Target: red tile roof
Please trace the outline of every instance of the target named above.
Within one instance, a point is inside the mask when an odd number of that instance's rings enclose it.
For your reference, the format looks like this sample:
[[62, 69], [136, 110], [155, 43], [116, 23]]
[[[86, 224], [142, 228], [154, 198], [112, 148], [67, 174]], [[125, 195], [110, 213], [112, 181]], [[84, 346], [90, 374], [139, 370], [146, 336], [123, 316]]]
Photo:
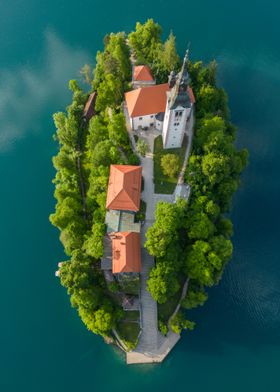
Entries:
[[110, 236], [112, 239], [112, 270], [113, 274], [125, 272], [134, 272], [136, 273], [141, 271], [141, 258], [140, 237], [140, 233], [130, 232], [120, 232], [116, 233], [112, 233]]
[[134, 66], [133, 79], [135, 81], [152, 81], [154, 80], [150, 69], [148, 66], [144, 65]]
[[140, 206], [141, 183], [142, 177], [142, 170], [141, 166], [117, 165], [111, 165], [107, 195], [106, 208], [109, 209], [115, 210], [138, 211]]
[[188, 93], [192, 104], [194, 104], [196, 102], [194, 94], [192, 89], [189, 85], [188, 87]]
[[136, 117], [163, 112], [165, 112], [166, 106], [167, 97], [166, 93], [169, 91], [169, 87], [168, 82], [164, 84], [157, 85], [141, 88], [139, 88], [126, 93], [125, 98], [128, 110], [130, 117]]

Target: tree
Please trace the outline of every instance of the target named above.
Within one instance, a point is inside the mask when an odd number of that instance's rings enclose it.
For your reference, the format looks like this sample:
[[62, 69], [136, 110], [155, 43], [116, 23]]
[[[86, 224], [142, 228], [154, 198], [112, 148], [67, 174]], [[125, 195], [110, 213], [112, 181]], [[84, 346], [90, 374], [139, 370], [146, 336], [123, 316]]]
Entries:
[[205, 303], [208, 298], [208, 296], [202, 286], [199, 290], [189, 289], [186, 296], [183, 300], [181, 304], [183, 308], [190, 309], [198, 307], [196, 306], [201, 306]]
[[97, 96], [96, 103], [95, 107], [97, 111], [104, 111], [106, 108], [118, 106], [121, 102], [122, 96], [122, 88], [121, 81], [112, 74], [106, 74], [103, 81], [102, 81], [97, 89]]
[[92, 231], [90, 235], [86, 237], [83, 247], [83, 248], [89, 256], [91, 256], [95, 258], [95, 259], [99, 259], [102, 257], [103, 253], [103, 239], [105, 232], [105, 226], [103, 223], [95, 222], [92, 227]]
[[86, 146], [90, 153], [93, 150], [98, 143], [107, 139], [108, 139], [108, 132], [106, 124], [101, 116], [95, 115], [90, 120], [88, 130], [87, 142]]
[[100, 289], [93, 286], [89, 286], [91, 287], [83, 288], [79, 288], [75, 290], [71, 297], [71, 305], [76, 308], [82, 307], [87, 310], [91, 312], [99, 306], [101, 298], [102, 297]]
[[124, 114], [122, 112], [118, 113], [113, 113], [109, 121], [108, 128], [109, 137], [112, 142], [116, 145], [121, 147], [124, 148], [128, 145], [129, 145], [129, 140], [126, 126]]
[[195, 323], [195, 322], [187, 320], [184, 316], [182, 312], [179, 311], [171, 320], [170, 325], [173, 332], [179, 334], [181, 333], [182, 329], [188, 329], [191, 331], [193, 330], [196, 324]]
[[94, 166], [109, 166], [112, 162], [117, 163], [118, 159], [119, 159], [120, 155], [117, 149], [110, 140], [105, 140], [103, 141], [102, 141], [97, 144], [92, 152], [91, 157], [92, 162]]
[[136, 149], [139, 154], [144, 157], [145, 157], [147, 152], [148, 152], [149, 148], [148, 145], [143, 139], [139, 138], [136, 145]]
[[178, 156], [174, 154], [166, 154], [162, 156], [161, 161], [161, 167], [165, 175], [171, 178], [174, 178], [178, 172], [180, 168], [180, 164]]
[[198, 212], [193, 215], [189, 214], [188, 213], [187, 223], [188, 237], [194, 239], [206, 239], [210, 237], [215, 231], [215, 226], [204, 212]]
[[203, 156], [202, 161], [202, 170], [204, 175], [208, 177], [209, 181], [212, 185], [219, 183], [225, 178], [229, 177], [230, 171], [230, 161], [228, 156], [220, 154], [214, 152], [210, 152], [210, 153]]
[[177, 278], [176, 274], [174, 270], [168, 263], [164, 262], [158, 262], [155, 267], [150, 272], [149, 278], [147, 282], [147, 286], [148, 290], [151, 294], [154, 300], [161, 304], [165, 303], [169, 297], [173, 295], [180, 289], [180, 285]]
[[197, 107], [199, 108], [198, 115], [200, 118], [207, 113], [219, 114], [226, 118], [228, 117], [227, 97], [223, 89], [219, 89], [208, 84], [203, 84], [196, 95], [197, 101]]
[[145, 246], [151, 255], [158, 257], [164, 257], [170, 244], [175, 243], [178, 236], [177, 231], [182, 224], [182, 216], [184, 212], [184, 207], [180, 205], [172, 204], [165, 202], [158, 202], [156, 208], [155, 217], [155, 221], [154, 225], [150, 227], [147, 231], [146, 236], [147, 240], [144, 246]]
[[114, 320], [113, 316], [112, 311], [110, 311], [104, 307], [101, 308], [94, 312], [88, 312], [85, 308], [81, 307], [79, 309], [79, 314], [83, 321], [87, 327], [87, 328], [93, 332], [102, 336], [106, 336], [108, 335], [110, 330], [114, 327]]
[[164, 66], [166, 71], [169, 73], [173, 70], [177, 70], [180, 64], [180, 58], [177, 52], [176, 47], [176, 39], [172, 31], [171, 31], [168, 38], [165, 42], [163, 48], [162, 58], [163, 66]]
[[154, 22], [153, 19], [149, 19], [143, 24], [137, 21], [135, 31], [130, 33], [128, 37], [130, 45], [136, 54], [137, 59], [141, 63], [145, 63], [152, 64], [154, 60], [155, 54], [157, 51], [158, 47], [162, 45], [161, 40], [162, 29], [161, 29], [160, 25]]

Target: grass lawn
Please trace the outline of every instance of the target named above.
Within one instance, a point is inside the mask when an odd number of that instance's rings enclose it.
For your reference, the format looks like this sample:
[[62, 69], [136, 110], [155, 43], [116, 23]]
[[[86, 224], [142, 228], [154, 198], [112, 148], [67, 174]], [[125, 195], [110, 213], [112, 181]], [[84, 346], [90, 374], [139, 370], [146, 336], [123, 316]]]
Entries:
[[140, 314], [141, 313], [137, 310], [133, 311], [125, 311], [125, 315], [123, 319], [123, 321], [135, 321], [139, 322]]
[[162, 304], [158, 304], [158, 312], [159, 320], [161, 320], [166, 324], [169, 318], [174, 311], [179, 301], [181, 294], [181, 290], [179, 290], [175, 295], [169, 298], [168, 299], [166, 303]]
[[180, 167], [182, 167], [185, 155], [187, 144], [187, 136], [184, 137], [183, 143], [181, 148], [172, 149], [168, 149], [164, 150], [162, 142], [162, 136], [158, 136], [154, 142], [154, 173], [155, 193], [168, 194], [172, 194], [175, 189], [177, 181], [177, 177], [171, 178], [164, 175], [161, 168], [161, 159], [163, 155], [170, 154], [174, 154], [178, 156], [180, 163]]
[[117, 330], [120, 337], [125, 343], [129, 349], [132, 349], [136, 347], [138, 340], [138, 336], [140, 331], [140, 327], [138, 323], [134, 322], [128, 322], [124, 321], [118, 323]]
[[182, 289], [185, 281], [184, 277], [180, 276], [179, 279], [180, 284], [180, 288], [177, 293], [173, 296], [168, 298], [167, 302], [163, 304], [158, 304], [158, 314], [159, 320], [162, 320], [166, 324], [168, 320], [174, 311], [180, 299], [182, 293]]

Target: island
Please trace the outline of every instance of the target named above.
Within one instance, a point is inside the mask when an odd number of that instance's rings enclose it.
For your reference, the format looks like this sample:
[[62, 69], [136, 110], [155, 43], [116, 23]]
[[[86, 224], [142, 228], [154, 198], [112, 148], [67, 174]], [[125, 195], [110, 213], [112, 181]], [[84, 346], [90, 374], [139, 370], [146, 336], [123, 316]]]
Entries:
[[182, 62], [177, 52], [175, 36], [171, 31], [166, 41], [162, 41], [162, 28], [150, 18], [127, 35], [123, 32], [107, 34], [104, 39], [104, 50], [97, 53], [94, 70], [87, 64], [80, 70], [86, 90], [74, 79], [68, 84], [73, 94], [72, 102], [65, 111], [54, 114], [58, 152], [52, 161], [56, 170], [54, 195], [57, 201], [55, 212], [50, 217], [50, 222], [60, 230], [60, 238], [69, 259], [58, 263], [56, 274], [69, 294], [71, 303], [88, 329], [123, 350], [128, 364], [162, 362], [180, 338], [182, 330], [193, 330], [195, 321], [189, 319], [189, 310], [205, 303], [210, 287], [217, 285], [233, 252], [232, 242], [233, 226], [228, 214], [232, 198], [240, 183], [240, 176], [247, 163], [249, 152], [245, 149], [238, 151], [235, 145], [236, 129], [230, 121], [226, 92], [216, 82], [217, 63], [213, 61], [207, 65], [190, 61], [188, 48]]

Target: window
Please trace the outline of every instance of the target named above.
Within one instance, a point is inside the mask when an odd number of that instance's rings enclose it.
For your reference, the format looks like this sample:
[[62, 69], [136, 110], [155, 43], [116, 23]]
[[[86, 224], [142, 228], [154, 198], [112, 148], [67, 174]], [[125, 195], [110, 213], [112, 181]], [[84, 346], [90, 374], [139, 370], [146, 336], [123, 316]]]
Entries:
[[151, 115], [150, 118], [153, 118], [155, 116]]
[[151, 127], [155, 124], [152, 123], [150, 123], [150, 127]]
[[142, 117], [139, 117], [139, 120], [142, 120]]
[[179, 117], [181, 117], [183, 113], [181, 110], [179, 113]]

